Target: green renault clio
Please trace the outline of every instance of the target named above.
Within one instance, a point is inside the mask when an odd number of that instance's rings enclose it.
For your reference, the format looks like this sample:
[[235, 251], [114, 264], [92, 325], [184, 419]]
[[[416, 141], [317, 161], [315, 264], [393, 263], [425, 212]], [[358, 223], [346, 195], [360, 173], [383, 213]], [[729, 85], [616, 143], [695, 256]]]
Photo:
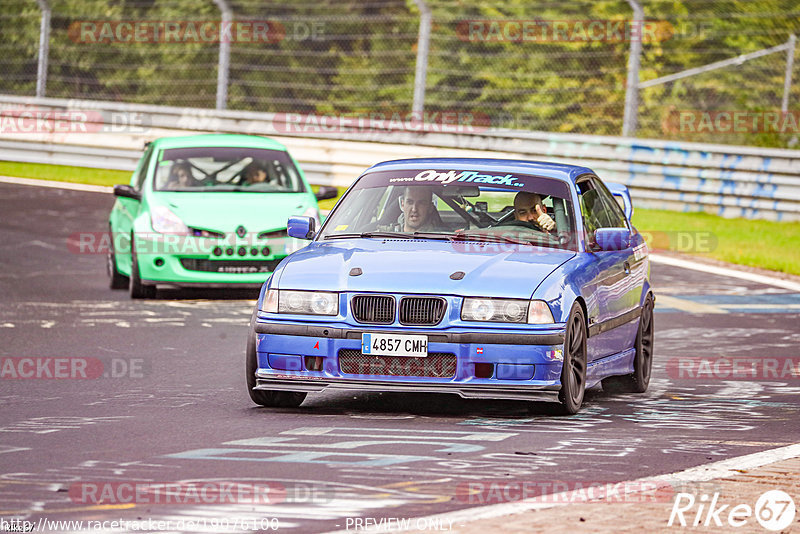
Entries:
[[337, 197], [336, 187], [322, 187], [314, 194], [296, 162], [282, 144], [264, 137], [228, 134], [208, 134], [157, 139], [147, 146], [129, 184], [114, 186], [115, 201], [109, 217], [110, 242], [107, 263], [111, 289], [129, 289], [132, 298], [154, 298], [158, 286], [185, 287], [260, 287], [281, 260], [305, 244], [287, 235], [287, 221], [290, 216], [300, 215], [320, 219], [318, 200]]

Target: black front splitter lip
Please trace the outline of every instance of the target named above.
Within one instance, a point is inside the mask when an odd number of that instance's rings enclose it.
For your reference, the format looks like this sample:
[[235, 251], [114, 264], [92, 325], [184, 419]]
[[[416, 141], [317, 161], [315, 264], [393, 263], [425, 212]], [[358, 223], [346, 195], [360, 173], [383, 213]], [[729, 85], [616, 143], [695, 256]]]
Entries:
[[465, 399], [481, 399], [514, 400], [558, 402], [558, 386], [548, 386], [544, 387], [520, 385], [511, 386], [505, 385], [498, 385], [446, 383], [442, 384], [372, 380], [313, 378], [267, 378], [258, 376], [254, 390], [276, 391], [317, 392], [336, 390], [375, 392], [438, 393], [456, 394]]

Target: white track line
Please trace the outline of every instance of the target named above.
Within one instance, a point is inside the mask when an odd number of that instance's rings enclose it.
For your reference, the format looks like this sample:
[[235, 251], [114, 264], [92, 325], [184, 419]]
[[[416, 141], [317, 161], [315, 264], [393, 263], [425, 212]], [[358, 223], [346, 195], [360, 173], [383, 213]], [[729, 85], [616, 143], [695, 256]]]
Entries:
[[113, 187], [55, 181], [13, 177], [4, 176], [0, 176], [0, 183], [4, 183], [54, 188], [82, 191], [86, 192], [113, 193]]
[[765, 275], [746, 272], [733, 269], [695, 262], [690, 260], [677, 258], [651, 253], [649, 257], [652, 262], [688, 269], [696, 270], [712, 274], [741, 279], [800, 292], [800, 283], [795, 282], [772, 277]]
[[[672, 483], [703, 482], [742, 474], [742, 470], [753, 469], [784, 460], [800, 457], [800, 443], [788, 446], [705, 464], [674, 473], [639, 479], [620, 483], [620, 487], [638, 488], [625, 493], [632, 494], [643, 491], [652, 491], [653, 483], [663, 482], [667, 484]], [[547, 502], [541, 502], [541, 497], [534, 501], [521, 501], [476, 507], [429, 516], [411, 519], [410, 527], [390, 530], [394, 532], [417, 530], [417, 524], [460, 525], [482, 519], [492, 519], [533, 510], [539, 510], [588, 502], [585, 498], [585, 491], [580, 493], [576, 490], [547, 496]], [[347, 531], [338, 531], [331, 534], [339, 534]], [[363, 532], [371, 532], [368, 528]]]

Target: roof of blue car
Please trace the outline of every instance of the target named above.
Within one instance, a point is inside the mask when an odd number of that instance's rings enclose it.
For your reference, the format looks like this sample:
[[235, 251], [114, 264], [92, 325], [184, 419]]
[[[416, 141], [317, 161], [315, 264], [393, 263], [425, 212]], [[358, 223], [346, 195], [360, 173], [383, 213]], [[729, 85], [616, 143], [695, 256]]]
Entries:
[[387, 161], [372, 166], [368, 171], [400, 170], [426, 168], [437, 170], [468, 170], [515, 173], [557, 178], [573, 182], [580, 176], [588, 173], [595, 174], [590, 168], [572, 165], [536, 161], [503, 159], [478, 158], [418, 158]]

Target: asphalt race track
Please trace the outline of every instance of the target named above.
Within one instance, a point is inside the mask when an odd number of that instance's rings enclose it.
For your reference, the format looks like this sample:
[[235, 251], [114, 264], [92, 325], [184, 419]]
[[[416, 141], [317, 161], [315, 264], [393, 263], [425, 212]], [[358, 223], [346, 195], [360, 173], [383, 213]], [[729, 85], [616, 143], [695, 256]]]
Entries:
[[[454, 396], [344, 393], [311, 395], [299, 409], [262, 409], [252, 404], [244, 388], [244, 348], [254, 292], [160, 292], [158, 300], [130, 301], [127, 292], [108, 290], [103, 254], [77, 254], [74, 241], [80, 232], [104, 232], [113, 198], [108, 194], [0, 184], [0, 299], [0, 358], [83, 358], [100, 367], [97, 379], [13, 378], [6, 369], [0, 379], [0, 517], [38, 520], [170, 520], [180, 532], [250, 532], [278, 526], [279, 531], [320, 532], [351, 528], [357, 518], [415, 518], [503, 500], [490, 492], [466, 493], [463, 488], [489, 482], [623, 481], [673, 472], [706, 463], [800, 442], [800, 380], [788, 378], [728, 380], [720, 376], [680, 379], [666, 368], [680, 357], [796, 358], [800, 335], [800, 294], [776, 287], [655, 264], [651, 272], [657, 300], [654, 380], [645, 395], [611, 396], [598, 387], [589, 391], [582, 412], [576, 417], [553, 417], [546, 406], [506, 401], [463, 400]], [[268, 503], [222, 495], [200, 503], [186, 494], [158, 503], [152, 493], [133, 498], [127, 493], [96, 503], [93, 492], [129, 484], [174, 484], [191, 481], [212, 485], [225, 481], [269, 487], [274, 498]], [[109, 532], [134, 532], [132, 528], [107, 528]], [[664, 503], [665, 524], [672, 505]]]

